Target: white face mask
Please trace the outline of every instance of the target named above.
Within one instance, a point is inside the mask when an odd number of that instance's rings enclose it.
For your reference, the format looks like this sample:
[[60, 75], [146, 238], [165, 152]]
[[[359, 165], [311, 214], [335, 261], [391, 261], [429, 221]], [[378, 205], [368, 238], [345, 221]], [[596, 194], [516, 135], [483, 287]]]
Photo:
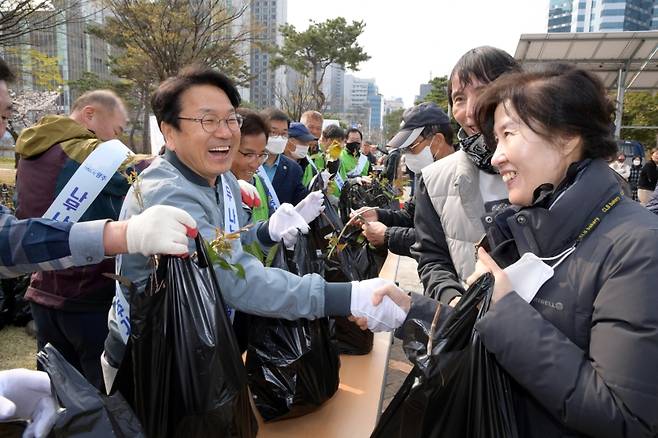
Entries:
[[[534, 254], [529, 252], [522, 255], [520, 259], [516, 262], [504, 269], [516, 293], [522, 297], [529, 304], [546, 281], [553, 277], [555, 268], [571, 254], [576, 248], [572, 247], [562, 253], [554, 257], [548, 258], [539, 258]], [[552, 267], [544, 262], [544, 260], [554, 260], [559, 259]]]
[[292, 155], [297, 159], [301, 159], [306, 157], [308, 154], [309, 146], [307, 146], [297, 145], [294, 151], [292, 151]]
[[266, 148], [267, 151], [272, 154], [280, 154], [284, 151], [288, 141], [288, 138], [283, 136], [270, 136], [267, 143]]
[[430, 150], [431, 144], [426, 147], [418, 154], [408, 153], [404, 154], [405, 160], [405, 164], [411, 171], [415, 173], [419, 173], [425, 167], [433, 163], [434, 159]]

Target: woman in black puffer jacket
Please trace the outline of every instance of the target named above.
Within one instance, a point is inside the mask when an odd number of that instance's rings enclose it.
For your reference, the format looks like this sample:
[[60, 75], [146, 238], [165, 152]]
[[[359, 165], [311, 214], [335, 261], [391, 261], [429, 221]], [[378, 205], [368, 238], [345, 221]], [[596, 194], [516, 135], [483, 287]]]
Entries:
[[[475, 273], [467, 280], [471, 283], [487, 271], [496, 277], [491, 308], [476, 325], [484, 345], [515, 381], [514, 394], [519, 437], [658, 437], [658, 303], [658, 218], [622, 194], [619, 184], [603, 158], [615, 154], [616, 146], [610, 130], [613, 107], [601, 82], [594, 75], [569, 65], [554, 64], [537, 71], [501, 76], [478, 98], [477, 119], [487, 144], [498, 144], [492, 160], [508, 186], [511, 208], [498, 214], [488, 232], [493, 250], [490, 256], [481, 248]], [[407, 297], [391, 286], [384, 292], [405, 309], [410, 309], [406, 320], [431, 317], [437, 302], [422, 296]], [[546, 268], [548, 280], [543, 279], [518, 260], [536, 257], [532, 266]]]

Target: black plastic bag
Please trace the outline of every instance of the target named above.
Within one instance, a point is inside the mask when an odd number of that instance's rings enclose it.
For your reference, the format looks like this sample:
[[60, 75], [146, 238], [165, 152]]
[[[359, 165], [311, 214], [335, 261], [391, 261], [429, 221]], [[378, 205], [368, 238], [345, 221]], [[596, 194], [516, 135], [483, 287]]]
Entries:
[[[215, 274], [202, 239], [196, 237], [197, 252], [195, 258], [162, 257], [156, 274], [151, 277], [145, 293], [132, 293], [130, 355], [127, 359], [131, 369], [134, 408], [149, 437], [183, 437], [188, 438], [213, 436], [234, 437], [256, 437], [257, 424], [250, 405], [246, 375], [237, 344]], [[119, 387], [125, 387], [125, 374], [121, 379], [124, 383]], [[119, 375], [126, 371], [123, 365]]]
[[483, 346], [474, 328], [475, 323], [488, 309], [493, 288], [493, 276], [485, 275], [466, 292], [454, 309], [440, 304], [433, 320], [434, 327], [426, 321], [415, 320], [409, 321], [402, 327], [403, 347], [414, 367], [382, 416], [372, 435], [373, 438], [413, 437], [465, 437], [470, 438], [501, 437], [518, 438], [512, 402], [509, 378]]
[[328, 244], [327, 236], [340, 233], [344, 225], [337, 211], [330, 201], [326, 191], [322, 190], [322, 178], [317, 177], [310, 190], [313, 191], [321, 190], [323, 192], [325, 209], [316, 219], [309, 224], [310, 228], [309, 236], [316, 248], [323, 251], [327, 248]]
[[64, 358], [52, 345], [48, 344], [37, 354], [38, 360], [50, 377], [53, 394], [60, 408], [50, 436], [58, 437], [121, 438], [144, 437], [140, 423], [128, 404], [118, 392], [110, 396], [103, 395], [92, 385], [71, 365]]
[[[325, 278], [329, 281], [358, 281], [378, 277], [387, 255], [386, 250], [382, 253], [370, 247], [366, 241], [359, 241], [360, 231], [357, 227], [344, 236], [345, 247], [335, 253], [327, 263], [327, 274]], [[362, 355], [367, 354], [373, 349], [374, 335], [370, 330], [362, 330], [354, 323], [343, 317], [331, 317], [333, 338], [335, 344], [341, 354], [354, 355]]]
[[[327, 317], [311, 321], [303, 319], [293, 321], [253, 316], [250, 322], [249, 344], [246, 361], [249, 383], [255, 404], [265, 421], [278, 420], [304, 415], [315, 410], [335, 394], [338, 388], [340, 362], [338, 354], [331, 342]], [[322, 269], [314, 248], [306, 236], [300, 235], [292, 255], [287, 254], [284, 244], [280, 243], [271, 266], [293, 272], [302, 275]]]
[[[355, 226], [352, 231], [342, 236], [340, 244], [347, 244], [341, 251], [332, 251], [332, 257], [321, 262], [324, 266], [324, 279], [329, 282], [345, 282], [363, 280], [377, 277], [386, 259], [387, 251], [381, 252], [368, 246], [366, 241], [358, 242], [361, 230]], [[354, 323], [343, 317], [330, 318], [330, 325], [333, 342], [340, 354], [357, 355], [367, 354], [373, 349], [374, 335], [370, 330], [362, 330]], [[331, 235], [338, 236], [344, 227], [344, 223], [338, 212], [330, 202], [325, 192], [325, 209], [321, 215], [310, 224], [310, 239], [316, 248], [328, 252], [329, 241], [327, 237]], [[310, 190], [322, 190], [321, 178], [317, 178]]]
[[362, 207], [370, 207], [389, 208], [392, 200], [395, 200], [399, 193], [393, 188], [391, 184], [383, 184], [378, 178], [373, 178], [370, 184], [361, 184], [355, 181], [347, 181], [342, 188], [339, 200], [339, 210], [341, 219], [345, 222], [349, 221], [350, 215], [352, 210], [357, 210]]
[[25, 326], [32, 318], [29, 302], [25, 300], [25, 294], [30, 282], [31, 275], [24, 275], [16, 277], [0, 280], [0, 328], [10, 324], [17, 326]]

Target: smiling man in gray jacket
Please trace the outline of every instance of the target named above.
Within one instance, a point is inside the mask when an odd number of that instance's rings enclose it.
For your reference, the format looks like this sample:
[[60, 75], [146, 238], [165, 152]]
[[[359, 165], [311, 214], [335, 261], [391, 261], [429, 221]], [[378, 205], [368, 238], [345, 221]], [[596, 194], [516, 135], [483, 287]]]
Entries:
[[[231, 81], [225, 75], [212, 70], [193, 67], [162, 83], [152, 98], [152, 106], [166, 142], [167, 150], [164, 156], [156, 158], [150, 167], [141, 174], [139, 187], [143, 200], [141, 207], [135, 196], [135, 186], [128, 192], [120, 217], [126, 218], [138, 213], [141, 209], [160, 204], [174, 205], [188, 212], [197, 222], [199, 231], [206, 240], [215, 239], [217, 227], [225, 231], [240, 228], [248, 224], [248, 215], [235, 204], [234, 194], [240, 196], [240, 187], [229, 169], [240, 142], [241, 117], [235, 111], [240, 102], [240, 97]], [[327, 316], [374, 316], [370, 329], [388, 329], [396, 318], [404, 317], [404, 313], [391, 301], [382, 312], [372, 306], [371, 293], [389, 281], [378, 279], [347, 283], [326, 283], [321, 276], [314, 274], [299, 277], [282, 270], [264, 267], [257, 259], [243, 251], [242, 243], [257, 241], [265, 248], [296, 231], [301, 216], [288, 204], [283, 204], [267, 222], [260, 223], [243, 234], [242, 239], [233, 241], [229, 262], [244, 266], [246, 277], [241, 279], [231, 271], [216, 268], [219, 284], [227, 304], [235, 309], [259, 315], [292, 319]], [[130, 295], [127, 289], [122, 287], [115, 299], [109, 318], [110, 333], [106, 342], [103, 363], [107, 386], [113, 380], [112, 373], [122, 359], [124, 346], [130, 331], [129, 310]], [[142, 292], [152, 270], [147, 257], [130, 255], [121, 257], [117, 262], [119, 274], [132, 280], [138, 292]]]

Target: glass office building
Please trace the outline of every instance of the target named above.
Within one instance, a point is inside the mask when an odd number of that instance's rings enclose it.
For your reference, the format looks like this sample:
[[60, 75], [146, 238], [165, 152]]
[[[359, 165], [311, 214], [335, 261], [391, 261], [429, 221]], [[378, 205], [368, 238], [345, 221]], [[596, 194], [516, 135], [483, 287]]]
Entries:
[[658, 0], [567, 0], [549, 0], [548, 32], [601, 32], [624, 31], [645, 31], [658, 29]]

